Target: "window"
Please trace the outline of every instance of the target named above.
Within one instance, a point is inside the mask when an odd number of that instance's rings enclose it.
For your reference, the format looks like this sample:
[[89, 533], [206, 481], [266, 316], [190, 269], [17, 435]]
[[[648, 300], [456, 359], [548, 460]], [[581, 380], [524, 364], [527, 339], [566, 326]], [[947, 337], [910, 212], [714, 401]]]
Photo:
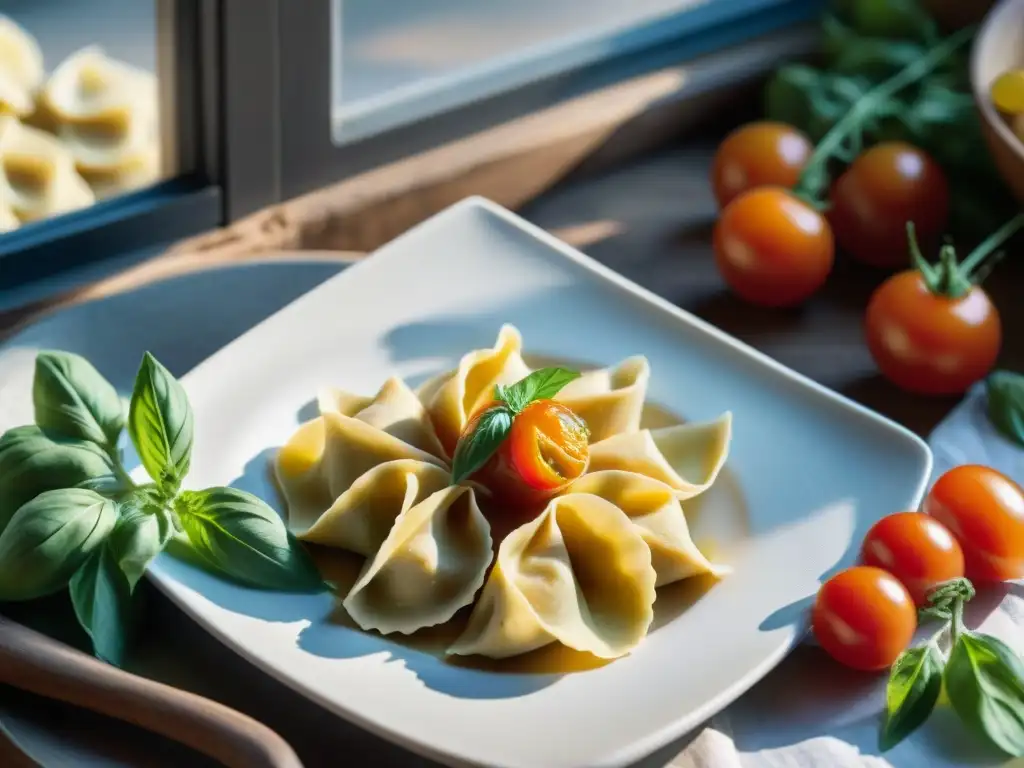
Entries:
[[826, 0], [68, 0], [3, 0], [0, 29], [0, 290], [94, 260], [116, 257], [209, 230], [273, 204], [626, 79], [695, 59], [814, 17]]
[[706, 21], [708, 9], [719, 13], [724, 8], [751, 4], [718, 0], [564, 0], [432, 0], [426, 3], [421, 0], [332, 0], [332, 120], [335, 143], [343, 144], [536, 80], [666, 41]]
[[[198, 128], [197, 83], [194, 78], [198, 38], [185, 32], [198, 24], [200, 0], [6, 0], [0, 20], [0, 287], [88, 259], [130, 243], [153, 245], [178, 233], [153, 219], [157, 213], [176, 210], [198, 185], [192, 177], [200, 171], [195, 132]], [[204, 212], [195, 223], [209, 227], [219, 222], [219, 208], [207, 193]], [[190, 56], [190, 67], [177, 66]]]
[[6, 114], [0, 119], [0, 230], [9, 231], [29, 222], [87, 207], [101, 200], [149, 186], [172, 170], [162, 166], [155, 52], [155, 16], [153, 3], [130, 0], [98, 0], [72, 5], [44, 0], [19, 0], [0, 21], [0, 101]]
[[280, 89], [280, 186], [283, 197], [290, 197], [455, 138], [659, 66], [680, 62], [813, 17], [823, 0], [517, 0], [313, 0], [278, 2]]

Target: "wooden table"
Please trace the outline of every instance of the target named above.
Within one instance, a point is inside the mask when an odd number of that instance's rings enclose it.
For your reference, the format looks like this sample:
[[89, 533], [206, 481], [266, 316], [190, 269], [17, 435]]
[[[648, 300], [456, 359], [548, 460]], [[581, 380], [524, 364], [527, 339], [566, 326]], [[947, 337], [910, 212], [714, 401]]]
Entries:
[[[827, 287], [801, 310], [769, 311], [745, 305], [726, 292], [713, 264], [709, 235], [716, 213], [706, 180], [713, 142], [706, 141], [675, 148], [596, 174], [566, 177], [556, 187], [520, 208], [520, 213], [620, 272], [812, 378], [899, 421], [925, 436], [955, 404], [955, 399], [928, 399], [903, 394], [878, 377], [861, 338], [861, 317], [866, 300], [881, 275], [840, 259]], [[307, 704], [284, 686], [258, 672], [206, 634], [149, 587], [150, 620], [132, 670], [158, 678], [188, 680], [183, 685], [246, 712], [269, 725], [291, 743], [309, 768], [342, 764], [335, 748], [342, 743], [354, 766], [371, 758], [374, 766], [427, 764]], [[183, 763], [180, 749], [126, 725], [116, 724], [8, 689], [0, 692], [2, 698], [84, 738], [92, 724], [105, 740], [116, 739], [129, 753], [132, 745], [159, 745], [160, 764], [208, 765], [195, 755]], [[1024, 371], [1024, 342], [1012, 331], [1024, 327], [1024, 302], [1019, 302], [1024, 275], [1011, 256], [990, 281], [991, 293], [1003, 313], [1007, 333], [1002, 365]], [[30, 319], [37, 307], [0, 316], [0, 333]], [[8, 745], [0, 738], [0, 765], [17, 765]], [[179, 650], [175, 659], [155, 649], [171, 641]], [[229, 690], [218, 683], [227, 677], [233, 681]], [[324, 732], [335, 747], [325, 746]]]

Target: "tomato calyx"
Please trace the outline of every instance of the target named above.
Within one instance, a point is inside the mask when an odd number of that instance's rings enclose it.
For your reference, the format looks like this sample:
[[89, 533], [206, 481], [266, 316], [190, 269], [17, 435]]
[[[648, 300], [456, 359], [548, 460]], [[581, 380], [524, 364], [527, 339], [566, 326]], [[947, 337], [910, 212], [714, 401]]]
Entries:
[[1002, 256], [1002, 252], [994, 253], [998, 247], [1024, 226], [1024, 213], [1019, 213], [979, 244], [962, 262], [958, 259], [955, 248], [950, 242], [940, 248], [938, 263], [929, 263], [924, 257], [919, 247], [913, 222], [907, 222], [906, 226], [911, 259], [929, 291], [934, 295], [952, 299], [961, 298], [969, 293], [971, 289], [982, 283]]
[[958, 625], [962, 628], [963, 606], [975, 596], [975, 589], [969, 579], [960, 576], [937, 585], [928, 593], [927, 604], [920, 609], [919, 618], [922, 622], [928, 619], [936, 619], [942, 621], [953, 621], [954, 631]]

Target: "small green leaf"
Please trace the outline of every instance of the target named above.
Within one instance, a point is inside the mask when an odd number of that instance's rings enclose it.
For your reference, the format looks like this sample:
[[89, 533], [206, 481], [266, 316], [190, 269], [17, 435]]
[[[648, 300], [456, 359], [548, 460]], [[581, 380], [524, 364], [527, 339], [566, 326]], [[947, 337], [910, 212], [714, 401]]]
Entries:
[[986, 381], [987, 409], [989, 419], [995, 428], [1003, 435], [1024, 448], [1024, 376], [1004, 370], [998, 370], [989, 375]]
[[495, 407], [483, 412], [474, 431], [459, 440], [454, 453], [452, 469], [453, 483], [458, 484], [484, 466], [498, 448], [511, 429], [513, 418], [512, 411], [504, 407]]
[[114, 470], [110, 457], [98, 446], [91, 442], [71, 439], [51, 438], [35, 425], [9, 429], [0, 439], [0, 531], [4, 530], [15, 513], [28, 502], [45, 491], [68, 488], [112, 474]]
[[910, 649], [901, 654], [892, 667], [886, 690], [886, 712], [880, 737], [880, 748], [884, 751], [893, 747], [924, 723], [934, 708], [942, 688], [943, 657], [934, 642], [923, 646]]
[[36, 357], [32, 394], [36, 423], [45, 430], [67, 437], [91, 441], [113, 453], [124, 424], [124, 415], [121, 400], [113, 386], [83, 357], [71, 353], [56, 351], [42, 351]]
[[168, 493], [175, 493], [189, 470], [193, 438], [193, 414], [184, 389], [168, 370], [147, 352], [138, 371], [129, 410], [128, 430], [141, 461], [151, 478]]
[[570, 382], [580, 377], [580, 372], [558, 367], [550, 367], [537, 370], [515, 383], [496, 391], [496, 397], [504, 401], [514, 414], [518, 414], [530, 403], [537, 400], [553, 398], [565, 386]]
[[998, 747], [1012, 756], [1024, 756], [1024, 665], [1014, 651], [995, 637], [964, 631], [952, 651], [946, 666], [945, 683], [950, 702], [962, 721], [978, 734], [985, 736]]
[[74, 611], [80, 624], [90, 637], [95, 655], [108, 663], [120, 666], [123, 661], [131, 607], [131, 591], [125, 576], [119, 568], [109, 542], [96, 548], [71, 576], [69, 590]]
[[168, 542], [177, 532], [174, 522], [174, 512], [162, 507], [137, 507], [127, 504], [127, 510], [118, 522], [109, 538], [109, 546], [110, 552], [124, 576], [132, 592], [152, 561], [166, 546]]
[[256, 496], [234, 488], [218, 487], [199, 491], [184, 491], [176, 501], [176, 509], [184, 529], [196, 553], [217, 570], [243, 583], [260, 588], [284, 591], [311, 592], [325, 589], [324, 583], [306, 550], [288, 531], [277, 513]]
[[0, 536], [0, 600], [26, 600], [49, 594], [63, 588], [72, 574], [94, 549], [102, 544], [117, 521], [118, 513], [115, 503], [92, 491], [81, 489], [62, 489], [44, 492], [20, 508]]

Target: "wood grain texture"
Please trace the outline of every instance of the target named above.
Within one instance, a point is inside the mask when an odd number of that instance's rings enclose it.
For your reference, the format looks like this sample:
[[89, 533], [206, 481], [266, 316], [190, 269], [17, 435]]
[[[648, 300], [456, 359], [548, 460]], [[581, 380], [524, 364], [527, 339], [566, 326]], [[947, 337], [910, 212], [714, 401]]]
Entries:
[[215, 702], [117, 669], [0, 616], [0, 681], [8, 685], [81, 707], [134, 724], [181, 742], [231, 768], [302, 768], [302, 764], [289, 745], [273, 731], [249, 717]]

